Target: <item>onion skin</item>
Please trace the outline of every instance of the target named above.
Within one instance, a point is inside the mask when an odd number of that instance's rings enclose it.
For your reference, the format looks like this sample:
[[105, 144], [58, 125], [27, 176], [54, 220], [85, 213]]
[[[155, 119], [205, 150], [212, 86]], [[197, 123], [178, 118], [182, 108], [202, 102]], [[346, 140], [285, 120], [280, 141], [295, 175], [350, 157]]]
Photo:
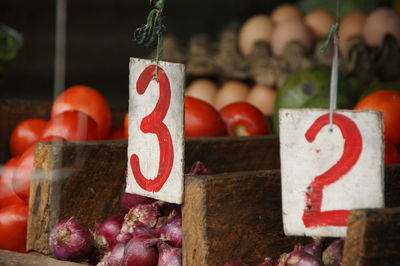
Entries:
[[160, 234], [162, 239], [165, 240], [169, 241], [174, 247], [178, 247], [181, 248], [182, 246], [182, 218], [181, 214], [175, 211], [173, 211], [170, 216], [170, 219], [159, 228], [159, 232]]
[[133, 238], [127, 243], [125, 247], [125, 251], [123, 261], [123, 266], [131, 266], [135, 265], [146, 266], [157, 266], [159, 254], [158, 253], [157, 245], [160, 240], [156, 238], [153, 238], [142, 236]]
[[205, 175], [213, 173], [208, 169], [205, 166], [202, 162], [198, 161], [196, 161], [192, 166], [190, 171], [189, 174], [196, 175]]
[[296, 245], [293, 251], [287, 254], [287, 253], [282, 254], [278, 261], [276, 265], [279, 266], [323, 266], [322, 261], [318, 258], [314, 257], [310, 254], [306, 253], [301, 245]]
[[320, 240], [312, 243], [308, 244], [305, 246], [304, 247], [304, 251], [312, 256], [317, 258], [322, 259], [323, 246], [323, 242], [324, 241]]
[[324, 264], [330, 266], [339, 266], [341, 265], [341, 261], [343, 257], [343, 253], [344, 241], [343, 239], [338, 239], [331, 243], [325, 250], [322, 255], [322, 259]]
[[262, 263], [257, 266], [273, 266], [274, 264], [274, 262], [272, 258], [268, 257], [266, 257]]
[[96, 246], [101, 249], [106, 249], [113, 246], [117, 243], [117, 239], [116, 238], [119, 233], [120, 233], [124, 219], [124, 215], [114, 215], [105, 220], [103, 223], [96, 223], [95, 226], [94, 239], [95, 237]]
[[155, 199], [139, 195], [135, 194], [128, 193], [124, 192], [122, 195], [121, 200], [121, 206], [125, 213], [129, 211], [130, 209], [134, 208], [140, 204], [150, 204], [156, 201]]
[[163, 241], [160, 241], [158, 245], [159, 255], [158, 266], [182, 266], [182, 250], [183, 249], [170, 246], [170, 245]]
[[115, 244], [111, 251], [107, 252], [100, 262], [96, 265], [99, 266], [120, 266], [122, 263], [124, 256], [125, 247], [125, 243], [121, 242], [120, 242], [116, 244]]
[[74, 219], [68, 219], [60, 222], [51, 230], [49, 240], [49, 248], [51, 253], [57, 258], [61, 260], [74, 260], [84, 258], [89, 256], [93, 248], [94, 241], [92, 235], [86, 225], [79, 221]]

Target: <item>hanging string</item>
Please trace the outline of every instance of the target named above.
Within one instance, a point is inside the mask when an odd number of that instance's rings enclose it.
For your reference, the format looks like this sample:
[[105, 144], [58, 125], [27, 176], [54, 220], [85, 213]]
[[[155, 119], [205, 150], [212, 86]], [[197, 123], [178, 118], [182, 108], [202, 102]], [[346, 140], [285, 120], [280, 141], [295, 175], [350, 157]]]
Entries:
[[322, 45], [320, 49], [321, 52], [325, 52], [330, 42], [333, 40], [333, 54], [331, 70], [330, 89], [330, 93], [329, 116], [329, 121], [330, 131], [332, 131], [333, 119], [333, 114], [336, 109], [337, 104], [338, 70], [339, 61], [338, 50], [339, 41], [338, 43], [339, 36], [338, 38], [339, 22], [339, 0], [336, 0], [336, 23], [332, 25], [329, 33], [328, 37]]
[[150, 4], [154, 4], [154, 8], [148, 13], [146, 24], [136, 29], [134, 33], [134, 39], [139, 45], [146, 46], [157, 46], [155, 62], [156, 60], [156, 67], [154, 74], [154, 79], [158, 80], [157, 79], [158, 75], [158, 68], [160, 59], [163, 51], [162, 47], [163, 43], [163, 33], [165, 30], [165, 26], [162, 20], [163, 16], [164, 4], [164, 0], [150, 0]]

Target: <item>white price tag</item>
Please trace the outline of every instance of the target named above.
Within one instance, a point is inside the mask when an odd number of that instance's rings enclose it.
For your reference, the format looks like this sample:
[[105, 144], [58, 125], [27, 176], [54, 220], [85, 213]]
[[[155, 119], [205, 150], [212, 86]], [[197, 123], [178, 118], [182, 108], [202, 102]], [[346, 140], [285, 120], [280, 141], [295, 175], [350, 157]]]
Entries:
[[346, 233], [349, 210], [364, 208], [380, 208], [384, 206], [384, 177], [382, 122], [382, 113], [373, 111], [336, 111], [333, 116], [333, 123], [329, 125], [329, 114], [327, 110], [321, 109], [281, 109], [279, 113], [280, 117], [280, 139], [282, 190], [282, 206], [285, 235], [297, 235], [343, 237]]
[[129, 106], [129, 129], [128, 152], [128, 171], [126, 192], [142, 195], [177, 204], [182, 203], [183, 192], [184, 158], [184, 65], [175, 63], [159, 62], [159, 67], [155, 65], [154, 61], [132, 58], [130, 62], [129, 89], [130, 93]]

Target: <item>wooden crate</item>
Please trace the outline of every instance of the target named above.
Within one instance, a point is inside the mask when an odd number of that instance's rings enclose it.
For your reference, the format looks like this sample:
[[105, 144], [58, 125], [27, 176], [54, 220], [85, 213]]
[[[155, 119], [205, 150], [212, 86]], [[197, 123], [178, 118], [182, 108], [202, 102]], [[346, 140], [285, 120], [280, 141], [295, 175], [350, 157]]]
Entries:
[[[127, 168], [127, 140], [122, 140], [118, 141], [70, 142], [40, 143], [36, 151], [31, 187], [30, 200], [30, 210], [28, 228], [28, 248], [46, 254], [48, 250], [47, 244], [48, 230], [60, 220], [73, 216], [91, 225], [121, 211], [119, 207], [119, 200]], [[186, 172], [188, 172], [193, 162], [197, 159], [209, 165], [215, 173], [220, 173], [242, 169], [249, 170], [259, 170], [266, 166], [272, 169], [279, 168], [279, 143], [276, 137], [265, 136], [254, 138], [235, 138], [231, 137], [217, 138], [188, 138], [185, 144], [186, 148]], [[187, 193], [184, 200], [190, 200], [192, 195]], [[238, 148], [241, 152], [231, 152]], [[259, 155], [264, 152], [264, 156]]]
[[[214, 163], [215, 174], [202, 176], [185, 175], [185, 202], [183, 206], [184, 258], [184, 265], [221, 265], [231, 259], [239, 259], [251, 265], [261, 261], [266, 256], [276, 257], [280, 254], [292, 250], [294, 243], [305, 243], [308, 239], [283, 236], [282, 228], [280, 175], [279, 160], [272, 164], [268, 156], [251, 155], [254, 149], [242, 149], [242, 153], [230, 152], [224, 156], [220, 156], [236, 142], [243, 142], [244, 147], [251, 147], [251, 138], [225, 138], [222, 142], [215, 138], [196, 138], [186, 140], [186, 158], [195, 158], [194, 152]], [[52, 144], [46, 143], [40, 144], [36, 152], [35, 167], [31, 189], [29, 226], [28, 224], [28, 249], [45, 254], [48, 254], [47, 239], [48, 229], [60, 220], [74, 216], [90, 225], [120, 211], [118, 203], [120, 192], [125, 175], [126, 163], [126, 141], [105, 141], [101, 142], [61, 142]], [[399, 206], [400, 196], [398, 192], [400, 188], [399, 176], [400, 169], [397, 165], [386, 168], [386, 203], [388, 207]], [[275, 149], [275, 158], [278, 154], [278, 142], [269, 136], [255, 139], [258, 148], [265, 151]], [[241, 166], [247, 170], [238, 172], [235, 162], [244, 158], [248, 159], [248, 164], [242, 162]], [[261, 169], [268, 163], [255, 163], [253, 156], [270, 162], [271, 169]], [[86, 159], [82, 162], [76, 162], [77, 153]]]

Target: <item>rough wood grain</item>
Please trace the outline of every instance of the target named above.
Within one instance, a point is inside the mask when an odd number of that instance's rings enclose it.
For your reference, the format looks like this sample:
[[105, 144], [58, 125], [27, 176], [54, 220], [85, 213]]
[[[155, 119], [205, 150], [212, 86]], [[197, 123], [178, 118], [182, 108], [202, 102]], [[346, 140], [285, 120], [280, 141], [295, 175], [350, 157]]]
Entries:
[[31, 118], [35, 118], [48, 119], [50, 111], [51, 104], [46, 102], [37, 102], [25, 100], [6, 100], [2, 99], [0, 102], [0, 117], [1, 115], [0, 124], [0, 163], [4, 163], [10, 158], [9, 147], [9, 139], [12, 131], [18, 123], [26, 119]]
[[183, 221], [184, 247], [183, 254], [184, 265], [190, 266], [204, 265], [222, 265], [228, 261], [235, 259], [253, 265], [262, 262], [266, 256], [277, 257], [282, 253], [293, 249], [295, 243], [305, 243], [305, 238], [284, 237], [282, 229], [280, 174], [279, 170], [267, 170], [265, 171], [254, 171], [230, 173], [217, 175], [197, 176], [187, 175], [185, 182], [185, 199], [183, 207]]
[[18, 253], [5, 250], [0, 250], [0, 266], [77, 266], [82, 264], [72, 262], [64, 261], [57, 260], [46, 256], [27, 254]]
[[400, 172], [400, 164], [394, 164], [390, 165], [386, 165], [385, 168], [385, 206], [390, 208], [391, 207], [399, 207], [400, 205]]
[[187, 138], [185, 142], [185, 173], [188, 173], [193, 163], [198, 160], [203, 162], [205, 166], [215, 173], [268, 169], [280, 169], [279, 140], [276, 136], [254, 136], [252, 137], [209, 137]]
[[397, 208], [372, 209], [364, 210], [355, 210], [350, 213], [348, 232], [345, 244], [343, 266], [373, 266], [398, 265], [400, 258], [400, 207]]
[[125, 179], [126, 159], [126, 141], [98, 141], [94, 142], [56, 142], [52, 145], [48, 143], [42, 143], [37, 147], [34, 165], [35, 169], [32, 177], [30, 199], [30, 206], [28, 224], [28, 236], [27, 249], [48, 254], [48, 230], [61, 220], [73, 217], [81, 220], [93, 229], [95, 222], [101, 221], [110, 216], [120, 212], [119, 201], [122, 185]]

